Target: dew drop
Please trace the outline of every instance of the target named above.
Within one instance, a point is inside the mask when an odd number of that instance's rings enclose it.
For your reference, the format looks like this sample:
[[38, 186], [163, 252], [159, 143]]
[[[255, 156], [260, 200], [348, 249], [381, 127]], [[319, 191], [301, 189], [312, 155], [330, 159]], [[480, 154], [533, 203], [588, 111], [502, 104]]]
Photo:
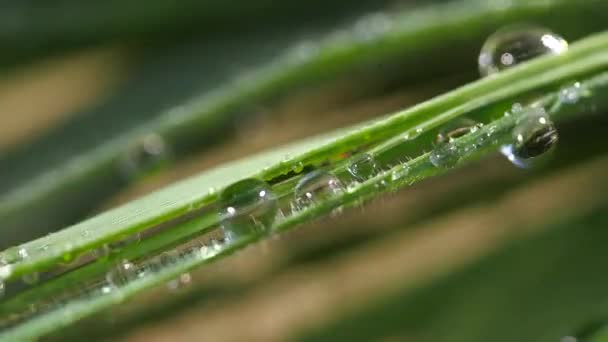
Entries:
[[231, 185], [222, 191], [219, 197], [219, 204], [220, 210], [219, 214], [222, 228], [227, 239], [231, 241], [255, 234], [259, 234], [268, 231], [272, 225], [276, 216], [278, 208], [276, 196], [272, 193], [269, 185], [263, 181], [251, 178], [240, 181]]
[[305, 175], [296, 185], [294, 193], [294, 201], [293, 206], [295, 210], [302, 210], [328, 198], [332, 197], [344, 191], [344, 186], [340, 180], [337, 177], [330, 173], [322, 170], [316, 170]]
[[436, 167], [445, 169], [452, 168], [457, 165], [457, 164], [460, 159], [460, 155], [459, 151], [457, 147], [454, 143], [450, 142], [446, 142], [438, 145], [431, 152], [429, 158], [432, 164]]
[[356, 181], [362, 182], [377, 175], [380, 171], [380, 168], [374, 157], [366, 153], [364, 153], [355, 157], [354, 159], [348, 167], [349, 172]]
[[172, 291], [180, 290], [181, 289], [186, 287], [190, 285], [191, 281], [191, 277], [190, 273], [182, 273], [178, 278], [174, 279], [173, 279], [167, 283], [167, 288]]
[[408, 176], [410, 172], [410, 167], [408, 164], [404, 163], [395, 167], [391, 173], [391, 179], [392, 181], [396, 181], [404, 178]]
[[567, 50], [568, 44], [563, 38], [547, 29], [539, 27], [517, 26], [515, 27], [507, 27], [496, 32], [487, 39], [482, 48], [478, 59], [479, 69], [482, 76], [489, 76], [523, 62], [545, 54], [561, 54]]
[[132, 263], [126, 260], [123, 260], [106, 274], [106, 281], [112, 286], [116, 288], [127, 285], [131, 281], [137, 278], [137, 273], [136, 266]]
[[522, 168], [528, 168], [536, 164], [540, 157], [548, 154], [556, 145], [558, 141], [558, 133], [553, 123], [542, 108], [529, 108], [530, 112], [519, 119], [514, 128], [512, 133], [513, 143], [501, 147], [501, 152], [515, 165]]
[[157, 134], [149, 134], [146, 135], [129, 147], [121, 159], [120, 166], [121, 171], [127, 179], [132, 179], [155, 169], [168, 160], [169, 154], [169, 149], [163, 138]]
[[559, 95], [559, 99], [561, 103], [568, 104], [576, 104], [580, 99], [589, 95], [589, 90], [582, 86], [580, 82], [576, 82], [572, 84], [564, 87], [560, 89]]
[[21, 248], [18, 250], [18, 254], [21, 260], [24, 260], [28, 258], [29, 257], [29, 253], [28, 253], [27, 249], [23, 248]]

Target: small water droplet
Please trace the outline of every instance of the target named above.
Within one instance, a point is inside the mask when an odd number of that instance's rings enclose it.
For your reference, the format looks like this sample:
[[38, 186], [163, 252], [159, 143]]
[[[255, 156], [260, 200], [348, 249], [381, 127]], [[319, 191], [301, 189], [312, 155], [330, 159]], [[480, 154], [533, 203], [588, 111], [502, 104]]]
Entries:
[[572, 84], [564, 87], [560, 89], [559, 95], [559, 99], [561, 103], [568, 104], [576, 104], [580, 99], [584, 97], [589, 96], [589, 90], [582, 86], [580, 82], [576, 82]]
[[102, 286], [101, 291], [102, 294], [108, 294], [112, 292], [112, 286], [104, 285], [106, 286]]
[[391, 179], [392, 181], [396, 181], [404, 178], [408, 176], [410, 172], [410, 167], [407, 163], [403, 163], [395, 167], [391, 173]]
[[547, 29], [539, 27], [518, 26], [504, 28], [491, 35], [484, 44], [478, 59], [479, 69], [482, 76], [487, 76], [542, 55], [549, 54], [561, 54], [567, 50], [568, 44], [563, 38]]
[[174, 279], [173, 279], [167, 283], [167, 288], [172, 291], [174, 291], [182, 289], [190, 285], [191, 281], [191, 277], [190, 273], [182, 273], [178, 278]]
[[303, 176], [297, 184], [294, 191], [294, 201], [293, 206], [295, 211], [304, 209], [344, 191], [345, 188], [341, 181], [335, 176], [327, 171], [320, 170], [316, 170]]
[[277, 200], [266, 182], [256, 179], [251, 178], [240, 181], [229, 186], [221, 192], [218, 203], [220, 208], [219, 212], [222, 228], [227, 239], [231, 241], [248, 236], [265, 232], [270, 229], [274, 221], [278, 209]]
[[121, 159], [120, 165], [121, 171], [127, 179], [132, 179], [140, 176], [161, 166], [163, 162], [167, 161], [169, 157], [169, 149], [163, 138], [157, 134], [149, 134], [146, 135], [129, 147]]
[[354, 159], [348, 167], [348, 170], [355, 180], [362, 182], [377, 175], [381, 171], [379, 166], [374, 157], [366, 153], [362, 153], [354, 158]]
[[24, 260], [28, 258], [29, 257], [29, 253], [26, 248], [21, 248], [18, 250], [18, 254], [21, 260]]
[[522, 168], [528, 168], [537, 163], [539, 157], [547, 155], [556, 145], [558, 141], [558, 133], [552, 121], [545, 112], [543, 108], [530, 108], [530, 113], [527, 113], [519, 119], [514, 128], [512, 133], [513, 143], [501, 147], [501, 152], [515, 165]]
[[459, 151], [457, 147], [454, 143], [450, 142], [446, 142], [438, 145], [431, 152], [429, 158], [431, 162], [435, 167], [447, 169], [456, 166], [460, 159], [460, 155]]
[[112, 286], [116, 288], [127, 285], [131, 281], [137, 278], [137, 270], [135, 265], [127, 260], [123, 260], [106, 274], [106, 281]]

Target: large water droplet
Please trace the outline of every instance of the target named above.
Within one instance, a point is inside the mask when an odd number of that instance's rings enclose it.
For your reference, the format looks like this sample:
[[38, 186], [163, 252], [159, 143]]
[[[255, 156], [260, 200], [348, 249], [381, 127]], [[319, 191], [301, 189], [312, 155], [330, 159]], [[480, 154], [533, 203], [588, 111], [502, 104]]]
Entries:
[[277, 213], [278, 207], [276, 198], [272, 192], [269, 185], [263, 181], [256, 179], [246, 179], [233, 184], [222, 191], [219, 197], [220, 215], [221, 224], [226, 237], [229, 241], [248, 236], [265, 232], [271, 227]]
[[169, 158], [169, 149], [163, 138], [157, 134], [148, 134], [132, 145], [122, 157], [120, 168], [125, 177], [129, 179], [135, 178], [158, 167]]
[[344, 186], [338, 178], [330, 173], [322, 170], [316, 170], [305, 175], [296, 185], [294, 195], [295, 195], [293, 205], [295, 210], [301, 210], [340, 193], [344, 191]]
[[362, 182], [377, 175], [381, 171], [379, 166], [374, 157], [366, 153], [364, 153], [355, 157], [351, 164], [347, 167], [349, 172], [357, 181]]
[[554, 124], [542, 108], [530, 108], [528, 113], [518, 120], [512, 132], [513, 143], [505, 146], [501, 147], [501, 151], [514, 165], [524, 168], [528, 168], [534, 165], [539, 159], [539, 157], [547, 155], [556, 145], [558, 141], [558, 133]]
[[127, 260], [123, 260], [106, 274], [106, 281], [112, 286], [116, 288], [127, 285], [131, 281], [137, 278], [137, 270], [135, 265]]
[[482, 76], [486, 76], [491, 75], [520, 63], [545, 54], [560, 54], [566, 51], [568, 47], [568, 43], [561, 37], [545, 28], [537, 27], [518, 26], [516, 27], [508, 27], [500, 30], [493, 34], [487, 39], [482, 48], [478, 59], [479, 69]]

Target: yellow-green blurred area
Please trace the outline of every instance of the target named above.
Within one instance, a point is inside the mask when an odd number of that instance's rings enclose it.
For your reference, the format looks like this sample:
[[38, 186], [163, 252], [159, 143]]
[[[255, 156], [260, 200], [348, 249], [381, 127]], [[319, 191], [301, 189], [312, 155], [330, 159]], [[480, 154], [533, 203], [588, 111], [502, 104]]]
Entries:
[[[183, 276], [164, 287], [143, 293], [129, 302], [59, 331], [50, 340], [206, 341], [558, 341], [568, 335], [592, 336], [608, 317], [608, 276], [603, 270], [608, 260], [605, 246], [608, 239], [608, 156], [605, 148], [608, 123], [605, 113], [599, 113], [559, 126], [560, 142], [552, 160], [538, 169], [520, 170], [497, 154], [373, 201], [258, 243], [242, 251]], [[408, 11], [419, 6], [443, 5], [444, 1], [285, 1], [112, 1], [84, 3], [67, 0], [56, 2], [31, 1], [0, 4], [0, 43], [9, 47], [0, 60], [0, 189], [2, 201], [22, 200], [18, 191], [49, 171], [61, 173], [64, 166], [125, 132], [145, 128], [149, 122], [200, 94], [210, 92], [270, 60], [272, 56], [301, 41], [309, 41], [375, 11]], [[375, 65], [363, 73], [302, 85], [268, 101], [253, 102], [239, 109], [239, 113], [198, 145], [176, 153], [161, 167], [132, 179], [117, 172], [106, 176], [95, 191], [73, 197], [63, 206], [55, 206], [64, 194], [81, 190], [79, 182], [18, 214], [9, 213], [4, 224], [0, 222], [0, 245], [3, 249], [57, 230], [228, 161], [405, 108], [478, 78], [475, 57], [481, 42], [472, 41], [450, 59], [450, 51], [438, 50], [427, 58], [453, 64], [412, 81], [402, 65]]]

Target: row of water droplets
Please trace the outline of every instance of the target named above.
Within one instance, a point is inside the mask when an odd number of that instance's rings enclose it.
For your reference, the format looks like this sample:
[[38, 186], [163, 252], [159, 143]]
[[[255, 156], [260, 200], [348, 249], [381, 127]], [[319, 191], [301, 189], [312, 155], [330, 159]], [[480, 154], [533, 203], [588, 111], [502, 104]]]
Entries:
[[[193, 265], [216, 256], [222, 251], [225, 244], [222, 237], [216, 233], [196, 238], [159, 254], [133, 260], [121, 259], [104, 273], [97, 276], [90, 277], [85, 281], [66, 286], [62, 291], [53, 291], [53, 295], [29, 301], [28, 306], [16, 308], [7, 314], [0, 315], [0, 329], [6, 329], [49, 312], [62, 309], [71, 303], [83, 300], [96, 299], [105, 296], [110, 296], [114, 302], [121, 302], [125, 297], [125, 288], [150, 280], [153, 275], [170, 278], [166, 284], [166, 288], [171, 291], [179, 290], [190, 285], [192, 281], [192, 276], [188, 271], [189, 266]], [[174, 272], [176, 267], [184, 270], [175, 276], [172, 276], [166, 272]]]
[[[246, 179], [230, 186], [221, 193], [219, 201], [221, 224], [228, 241], [233, 241], [243, 236], [268, 233], [276, 220], [286, 216], [281, 208], [280, 199], [274, 194], [271, 185], [259, 179]], [[490, 36], [482, 48], [479, 59], [479, 68], [483, 77], [490, 77], [503, 70], [542, 55], [551, 54], [561, 54], [567, 50], [568, 44], [563, 38], [545, 28], [520, 26], [502, 29]], [[408, 164], [402, 161], [395, 163], [381, 163], [370, 153], [360, 153], [350, 158], [348, 167], [349, 179], [345, 180], [326, 170], [315, 170], [301, 177], [295, 186], [289, 207], [292, 213], [296, 213], [350, 189], [354, 186], [383, 173], [388, 169], [392, 171], [390, 180], [405, 178], [410, 172]], [[516, 166], [526, 168], [533, 166], [554, 148], [558, 139], [558, 133], [544, 107], [515, 104], [511, 111], [505, 112], [506, 116], [513, 115], [515, 122], [511, 134], [511, 142], [500, 147], [500, 151]], [[474, 133], [483, 128], [483, 124], [467, 119], [459, 118], [443, 127], [438, 134], [435, 145], [429, 156], [429, 160], [435, 167], [444, 169], [454, 167], [464, 155], [485, 144], [492, 138], [493, 130], [489, 127], [484, 135], [479, 136], [478, 144], [458, 145], [454, 141], [467, 134]], [[576, 103], [581, 96], [583, 90], [579, 82], [561, 89], [559, 101], [566, 104]], [[407, 133], [406, 140], [412, 140], [424, 132], [418, 128]]]

